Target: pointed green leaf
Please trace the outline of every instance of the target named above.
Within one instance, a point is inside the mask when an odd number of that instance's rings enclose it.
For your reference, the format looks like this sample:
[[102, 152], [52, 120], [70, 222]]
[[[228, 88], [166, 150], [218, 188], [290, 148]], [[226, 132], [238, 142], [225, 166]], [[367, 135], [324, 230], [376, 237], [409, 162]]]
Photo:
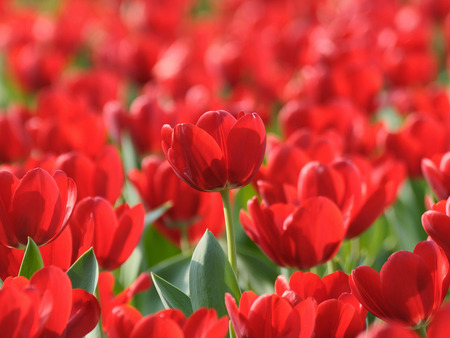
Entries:
[[226, 292], [231, 293], [239, 302], [240, 296], [240, 290], [234, 273], [219, 243], [211, 232], [207, 230], [198, 244], [193, 254], [190, 265], [189, 278], [189, 284], [190, 296], [193, 310], [203, 307], [211, 308], [215, 308], [219, 316], [223, 316], [227, 313], [224, 300]]
[[25, 250], [23, 259], [20, 268], [19, 272], [19, 276], [22, 276], [30, 279], [33, 274], [40, 269], [44, 267], [43, 261], [38, 247], [34, 241], [28, 236], [28, 241]]
[[97, 261], [94, 252], [92, 248], [91, 248], [83, 254], [70, 268], [67, 273], [72, 283], [72, 288], [79, 288], [84, 290], [90, 293], [94, 292], [97, 285], [99, 270]]
[[153, 283], [158, 293], [163, 304], [166, 309], [173, 308], [181, 310], [187, 318], [191, 315], [193, 311], [190, 299], [187, 295], [175, 286], [165, 280], [157, 275], [151, 272]]

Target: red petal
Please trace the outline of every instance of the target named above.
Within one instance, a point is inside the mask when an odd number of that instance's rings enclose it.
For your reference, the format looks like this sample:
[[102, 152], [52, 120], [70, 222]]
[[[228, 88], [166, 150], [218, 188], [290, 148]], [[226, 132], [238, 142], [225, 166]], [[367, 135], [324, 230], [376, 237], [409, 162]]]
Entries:
[[18, 240], [21, 244], [26, 245], [29, 236], [39, 245], [46, 244], [60, 229], [60, 225], [65, 215], [62, 211], [62, 204], [61, 195], [58, 186], [52, 176], [47, 172], [39, 168], [36, 168], [26, 173], [18, 185], [14, 193], [12, 203], [12, 218]]
[[324, 197], [314, 197], [304, 201], [291, 215], [284, 223], [285, 231], [282, 237], [283, 243], [279, 246], [282, 248], [295, 248], [295, 255], [290, 258], [293, 265], [299, 268], [308, 268], [324, 262], [332, 258], [337, 252], [343, 240], [345, 233], [343, 219], [340, 211], [332, 201]]
[[152, 315], [142, 318], [137, 324], [132, 331], [130, 337], [133, 338], [155, 338], [160, 337], [181, 338], [185, 338], [182, 330], [176, 322], [170, 318], [160, 317], [156, 315]]
[[442, 173], [431, 160], [424, 158], [426, 159], [422, 159], [421, 165], [421, 169], [424, 177], [431, 188], [436, 195], [440, 199], [445, 199], [449, 196], [449, 192], [446, 187], [444, 180], [444, 177]]
[[425, 212], [422, 216], [422, 224], [425, 231], [434, 241], [446, 250], [450, 249], [450, 217], [443, 213], [432, 210]]
[[213, 137], [217, 144], [218, 144], [224, 155], [227, 159], [227, 143], [228, 135], [231, 129], [236, 123], [236, 118], [228, 112], [221, 110], [217, 111], [210, 111], [203, 114], [199, 119], [196, 124], [196, 126], [204, 130]]
[[172, 146], [167, 151], [166, 156], [172, 167], [179, 177], [195, 189], [204, 191], [215, 190], [224, 187], [227, 181], [226, 172], [226, 160], [219, 146], [215, 141], [213, 137], [204, 130], [196, 126], [189, 124], [179, 124], [174, 129]]
[[216, 312], [214, 309], [200, 308], [191, 315], [186, 322], [183, 330], [185, 337], [194, 337], [205, 338], [209, 337], [213, 338], [218, 337], [216, 338], [224, 337], [228, 332], [228, 319], [226, 316], [218, 320]]
[[64, 333], [66, 338], [71, 338], [82, 337], [93, 330], [98, 322], [100, 317], [100, 306], [95, 296], [81, 289], [74, 289], [72, 292], [72, 307], [71, 314]]
[[353, 270], [349, 278], [350, 287], [352, 292], [362, 305], [373, 314], [378, 317], [385, 320], [391, 318], [389, 309], [381, 290], [380, 274], [371, 268], [366, 266], [360, 266]]
[[0, 239], [0, 243], [6, 246], [16, 247], [18, 244], [17, 239], [11, 217], [11, 209], [12, 197], [15, 190], [19, 182], [19, 181], [14, 175], [7, 171], [0, 171]]
[[400, 320], [407, 325], [414, 325], [427, 318], [431, 314], [434, 303], [434, 286], [430, 271], [428, 267], [420, 256], [407, 251], [398, 251], [391, 255], [383, 266], [380, 272], [380, 283], [382, 292], [392, 315], [392, 319]]
[[247, 114], [238, 120], [228, 135], [227, 146], [228, 152], [226, 155], [228, 180], [228, 184], [232, 187], [238, 187], [247, 185], [253, 178], [261, 165], [264, 157], [266, 145], [266, 134], [264, 125], [261, 119], [256, 113], [251, 114]]
[[364, 327], [355, 308], [351, 305], [345, 303], [335, 299], [329, 299], [318, 305], [318, 310], [316, 320], [316, 328], [315, 333], [317, 338], [336, 337], [355, 337], [358, 333], [362, 331]]
[[289, 282], [290, 289], [295, 292], [303, 299], [310, 297], [314, 298], [319, 304], [327, 298], [327, 294], [325, 286], [320, 277], [313, 273], [307, 272], [297, 271], [291, 275]]
[[72, 308], [72, 289], [70, 279], [61, 269], [51, 266], [49, 266], [37, 271], [30, 279], [30, 284], [35, 286], [40, 291], [42, 302], [41, 306], [51, 306], [51, 310], [49, 318], [44, 328], [44, 332], [57, 334], [61, 335], [68, 322]]

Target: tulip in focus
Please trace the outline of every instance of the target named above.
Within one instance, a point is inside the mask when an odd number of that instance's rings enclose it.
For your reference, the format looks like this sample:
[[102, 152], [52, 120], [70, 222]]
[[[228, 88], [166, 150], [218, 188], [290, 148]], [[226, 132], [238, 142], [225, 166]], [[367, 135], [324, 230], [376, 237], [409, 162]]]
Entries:
[[237, 119], [224, 110], [206, 112], [201, 116], [196, 125], [185, 123], [179, 124], [172, 128], [168, 125], [164, 125], [162, 129], [162, 146], [167, 159], [178, 176], [190, 186], [201, 191], [220, 191], [226, 189], [232, 189], [244, 186], [251, 182], [262, 162], [265, 154], [266, 138], [265, 128], [261, 118], [255, 113], [247, 114], [240, 112]]
[[314, 331], [316, 312], [317, 314], [317, 306], [316, 301], [312, 298], [308, 298], [294, 305], [287, 298], [274, 294], [266, 294], [259, 296], [252, 291], [248, 291], [243, 293], [238, 307], [234, 298], [228, 293], [225, 294], [225, 303], [237, 338], [252, 337], [268, 338], [273, 337], [297, 337], [302, 338], [311, 337]]
[[449, 264], [443, 251], [434, 241], [422, 241], [417, 244], [413, 252], [403, 251], [396, 252], [389, 257], [379, 273], [367, 266], [360, 266], [353, 270], [349, 280], [352, 292], [365, 308], [377, 317], [389, 322], [396, 322], [406, 326], [413, 326], [424, 323], [437, 312], [447, 292], [449, 285], [448, 275], [449, 271]]
[[9, 247], [25, 247], [30, 236], [37, 245], [43, 245], [55, 239], [64, 229], [72, 212], [76, 199], [76, 186], [72, 179], [68, 178], [64, 172], [56, 171], [53, 176], [41, 168], [36, 168], [29, 171], [20, 179], [8, 171], [0, 171], [0, 215], [0, 243]]
[[341, 212], [333, 201], [325, 197], [319, 196], [306, 199], [298, 205], [278, 203], [269, 206], [263, 201], [260, 205], [255, 197], [248, 202], [248, 214], [241, 210], [240, 219], [243, 227], [248, 236], [261, 248], [268, 257], [278, 265], [283, 266], [296, 267], [300, 269], [309, 268], [325, 262], [334, 257], [344, 239], [346, 230]]
[[3, 337], [82, 337], [94, 329], [100, 317], [100, 307], [96, 297], [82, 289], [73, 289], [69, 277], [61, 270], [52, 266], [38, 270], [29, 280], [23, 277], [7, 278], [0, 290], [0, 305], [2, 309], [0, 316], [0, 331]]

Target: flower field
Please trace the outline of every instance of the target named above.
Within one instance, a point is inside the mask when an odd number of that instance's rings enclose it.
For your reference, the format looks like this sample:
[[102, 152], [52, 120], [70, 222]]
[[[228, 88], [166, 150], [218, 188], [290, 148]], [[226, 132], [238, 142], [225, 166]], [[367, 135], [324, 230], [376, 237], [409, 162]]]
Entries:
[[1, 337], [239, 337], [450, 337], [450, 102], [450, 0], [277, 0], [48, 0], [42, 1], [0, 0], [0, 333]]

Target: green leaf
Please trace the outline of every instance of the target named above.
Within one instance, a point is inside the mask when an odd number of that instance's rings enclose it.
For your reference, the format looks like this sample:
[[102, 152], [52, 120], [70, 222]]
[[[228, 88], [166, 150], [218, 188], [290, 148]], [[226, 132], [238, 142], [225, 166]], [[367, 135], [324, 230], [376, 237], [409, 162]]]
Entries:
[[270, 261], [261, 251], [257, 252], [256, 251], [238, 247], [239, 264], [240, 268], [239, 273], [239, 282], [242, 287], [245, 285], [245, 289], [250, 289], [258, 294], [273, 293], [275, 281], [279, 274], [279, 267]]
[[[165, 260], [156, 265], [151, 268], [152, 272], [165, 279], [185, 293], [188, 293], [189, 289], [188, 285], [189, 281], [189, 268], [191, 257], [183, 254], [178, 254], [178, 255]], [[148, 290], [138, 294], [133, 298], [133, 303], [140, 311], [144, 315], [158, 312], [164, 308], [160, 298], [155, 288], [151, 288]]]
[[43, 261], [38, 247], [34, 241], [28, 236], [28, 241], [25, 250], [23, 259], [20, 268], [19, 272], [19, 276], [22, 276], [30, 279], [33, 274], [40, 269], [44, 267]]
[[92, 248], [91, 248], [83, 254], [70, 268], [67, 272], [67, 274], [71, 280], [73, 289], [78, 288], [85, 290], [90, 293], [94, 292], [97, 285], [99, 270], [97, 261], [94, 252]]
[[193, 313], [191, 302], [189, 296], [173, 285], [157, 275], [151, 272], [153, 283], [158, 293], [163, 304], [166, 309], [173, 308], [181, 310], [185, 315], [187, 318]]
[[227, 313], [224, 300], [226, 292], [231, 293], [239, 302], [240, 296], [240, 291], [236, 277], [220, 245], [212, 233], [207, 229], [205, 233], [194, 251], [190, 265], [189, 276], [189, 284], [190, 296], [193, 310], [203, 307], [211, 308], [215, 308], [219, 316], [223, 316]]
[[149, 268], [154, 266], [165, 260], [180, 254], [180, 249], [175, 245], [167, 240], [163, 235], [158, 232], [154, 226], [150, 226], [145, 229], [142, 239], [142, 245], [144, 256], [144, 268], [148, 269]]
[[150, 225], [163, 215], [166, 211], [172, 207], [172, 203], [173, 202], [169, 201], [164, 203], [160, 206], [152, 210], [145, 215], [145, 224], [146, 226]]

